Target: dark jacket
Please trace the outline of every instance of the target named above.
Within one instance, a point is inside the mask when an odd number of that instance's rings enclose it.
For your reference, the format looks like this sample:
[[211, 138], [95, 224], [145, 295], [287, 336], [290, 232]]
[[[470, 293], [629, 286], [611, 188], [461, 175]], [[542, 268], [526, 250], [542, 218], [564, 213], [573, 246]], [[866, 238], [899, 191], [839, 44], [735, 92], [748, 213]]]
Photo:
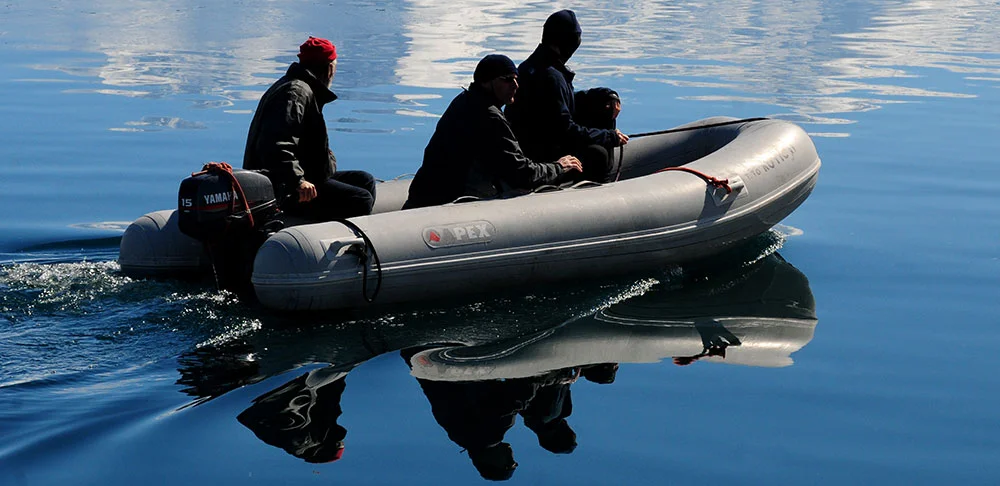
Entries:
[[536, 163], [525, 156], [504, 115], [491, 95], [472, 85], [469, 89], [456, 96], [440, 119], [424, 153], [423, 162], [410, 186], [408, 199], [404, 208], [422, 207], [449, 203], [462, 196], [492, 197], [497, 195], [500, 182], [517, 189], [530, 189], [553, 182], [562, 175], [563, 169], [556, 163]]
[[472, 450], [481, 450], [502, 442], [506, 433], [515, 423], [516, 416], [527, 407], [538, 386], [529, 379], [519, 379], [455, 382], [423, 380], [417, 379], [431, 406], [432, 413], [436, 421], [447, 433], [449, 438], [459, 446]]
[[245, 170], [264, 170], [275, 186], [275, 192], [278, 196], [294, 191], [303, 179], [313, 183], [320, 183], [331, 177], [336, 170], [336, 159], [330, 150], [327, 130], [322, 111], [323, 106], [337, 98], [335, 94], [299, 63], [293, 63], [285, 75], [273, 84], [262, 97], [250, 126], [243, 164]]
[[282, 449], [289, 453], [310, 463], [327, 462], [339, 458], [338, 450], [342, 449], [347, 430], [336, 422], [342, 414], [341, 401], [346, 385], [345, 379], [341, 377], [315, 385], [310, 384], [310, 377], [327, 371], [330, 367], [305, 374], [253, 400], [253, 404], [237, 416], [237, 420], [252, 431], [263, 442]]
[[526, 155], [535, 160], [552, 160], [568, 154], [578, 154], [581, 149], [594, 144], [608, 147], [615, 146], [617, 139], [614, 130], [591, 128], [578, 124], [575, 119], [576, 111], [575, 95], [572, 83], [575, 73], [567, 69], [552, 49], [540, 44], [536, 49], [518, 68], [519, 87], [514, 103], [507, 107], [505, 112]]

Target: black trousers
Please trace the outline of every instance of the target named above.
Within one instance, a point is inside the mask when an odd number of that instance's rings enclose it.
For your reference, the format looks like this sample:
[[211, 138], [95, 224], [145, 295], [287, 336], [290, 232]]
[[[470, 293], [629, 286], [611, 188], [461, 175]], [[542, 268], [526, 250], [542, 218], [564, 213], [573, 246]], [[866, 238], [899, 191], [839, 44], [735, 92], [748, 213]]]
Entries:
[[583, 174], [574, 174], [576, 180], [585, 180], [603, 183], [608, 182], [612, 166], [608, 148], [596, 144], [587, 146], [575, 151], [572, 155], [576, 156], [580, 160], [583, 167]]
[[[619, 99], [617, 92], [608, 88], [600, 87], [576, 93], [576, 111], [573, 119], [578, 123], [587, 127], [614, 130], [616, 126], [616, 121], [607, 107], [608, 103]], [[583, 168], [583, 174], [577, 179], [599, 182], [607, 182], [615, 176], [611, 172], [614, 165], [611, 159], [613, 149], [599, 145], [590, 145], [585, 147], [580, 147], [571, 153], [581, 161]]]
[[296, 201], [289, 201], [282, 209], [290, 214], [304, 216], [315, 221], [327, 221], [371, 214], [375, 199], [375, 178], [367, 172], [354, 170], [336, 171], [332, 177], [323, 182], [316, 184], [317, 197], [306, 203], [300, 203]]

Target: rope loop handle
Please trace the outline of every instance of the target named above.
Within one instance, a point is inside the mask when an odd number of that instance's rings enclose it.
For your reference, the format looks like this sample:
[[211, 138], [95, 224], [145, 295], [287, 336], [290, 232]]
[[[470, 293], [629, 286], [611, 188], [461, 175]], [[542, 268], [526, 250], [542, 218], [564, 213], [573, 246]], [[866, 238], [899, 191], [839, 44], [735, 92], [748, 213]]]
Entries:
[[[350, 229], [357, 236], [361, 237], [365, 246], [360, 256], [362, 265], [362, 295], [366, 302], [373, 303], [378, 295], [381, 289], [383, 279], [381, 262], [377, 252], [371, 240], [365, 232], [355, 223], [347, 219], [337, 219], [333, 221], [339, 223]], [[376, 282], [374, 290], [370, 296], [368, 290], [368, 277], [369, 267], [373, 262], [376, 273]], [[368, 253], [371, 253], [371, 263], [369, 260]]]
[[701, 178], [710, 185], [716, 188], [724, 188], [727, 194], [731, 194], [733, 190], [729, 183], [729, 179], [720, 179], [710, 175], [708, 175], [697, 170], [682, 166], [680, 167], [669, 167], [658, 170], [656, 173], [671, 171], [679, 171], [693, 174]]
[[[229, 164], [225, 162], [213, 162], [206, 163], [200, 172], [191, 173], [192, 177], [205, 174], [214, 174], [227, 177], [232, 183], [232, 185], [238, 197], [242, 202], [248, 218], [250, 228], [254, 227], [253, 215], [244, 192], [238, 180], [233, 172], [233, 167]], [[230, 201], [230, 211], [235, 211], [235, 199]]]

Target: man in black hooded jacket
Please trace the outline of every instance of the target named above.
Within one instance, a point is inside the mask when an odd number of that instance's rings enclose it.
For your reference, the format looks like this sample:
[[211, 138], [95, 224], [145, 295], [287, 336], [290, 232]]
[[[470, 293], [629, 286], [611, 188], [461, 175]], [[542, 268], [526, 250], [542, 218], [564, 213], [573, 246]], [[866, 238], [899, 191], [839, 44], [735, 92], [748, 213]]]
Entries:
[[370, 214], [375, 196], [375, 180], [369, 173], [357, 170], [337, 171], [336, 159], [329, 147], [327, 129], [322, 111], [324, 105], [335, 100], [336, 96], [329, 88], [336, 71], [336, 50], [334, 45], [326, 39], [311, 37], [300, 46], [299, 62], [292, 64], [285, 75], [271, 86], [262, 97], [250, 126], [244, 157], [243, 169], [263, 171], [270, 179], [283, 211], [322, 221]]
[[410, 185], [408, 199], [402, 209], [447, 204], [462, 196], [495, 197], [508, 188], [527, 190], [543, 185], [561, 181], [566, 173], [581, 170], [580, 160], [564, 154], [548, 159], [556, 162], [536, 162], [525, 156], [506, 119], [500, 108], [513, 99], [518, 87], [516, 66], [508, 57], [493, 53], [483, 58], [476, 67], [473, 83], [453, 100], [439, 121], [424, 153], [423, 162]]
[[[527, 156], [535, 160], [549, 160], [566, 153], [576, 155], [582, 161], [584, 178], [603, 182], [610, 170], [609, 149], [626, 144], [629, 138], [616, 128], [599, 128], [580, 124], [572, 81], [576, 75], [564, 65], [580, 45], [582, 30], [574, 12], [570, 10], [561, 10], [549, 16], [544, 25], [541, 45], [518, 67], [520, 89], [517, 97], [505, 112]], [[612, 102], [620, 109], [617, 94], [610, 90], [605, 91], [614, 93]]]

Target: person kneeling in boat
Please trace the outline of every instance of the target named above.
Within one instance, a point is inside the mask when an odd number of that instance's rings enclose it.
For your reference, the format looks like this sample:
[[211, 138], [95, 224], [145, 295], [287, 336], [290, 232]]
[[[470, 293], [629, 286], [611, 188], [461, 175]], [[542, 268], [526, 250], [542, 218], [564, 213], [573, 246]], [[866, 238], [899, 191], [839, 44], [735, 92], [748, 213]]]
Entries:
[[569, 179], [567, 174], [583, 170], [577, 157], [564, 156], [553, 162], [535, 162], [524, 155], [501, 109], [513, 100], [518, 86], [517, 71], [513, 62], [505, 55], [491, 54], [483, 58], [475, 69], [473, 83], [453, 100], [439, 121], [424, 153], [423, 162], [410, 185], [408, 199], [402, 209], [446, 204], [464, 196], [495, 197], [502, 193], [504, 184], [515, 189], [528, 190]]
[[615, 121], [621, 109], [620, 98], [616, 92], [607, 88], [597, 88], [575, 94], [572, 82], [575, 76], [565, 65], [581, 44], [582, 30], [574, 12], [570, 10], [561, 10], [549, 16], [544, 24], [541, 44], [518, 68], [521, 89], [518, 96], [505, 112], [528, 157], [543, 159], [559, 154], [571, 153], [582, 161], [584, 179], [600, 182], [606, 181], [611, 171], [611, 149], [628, 143], [628, 137], [615, 127]]
[[336, 69], [336, 48], [329, 40], [311, 37], [300, 46], [299, 62], [291, 64], [286, 74], [272, 85], [261, 98], [249, 130], [243, 165], [243, 169], [263, 171], [270, 179], [282, 210], [288, 213], [319, 221], [324, 221], [370, 214], [375, 200], [375, 181], [371, 174], [359, 170], [338, 171], [336, 158], [330, 149], [327, 130], [322, 111], [323, 106], [337, 98], [330, 88]]

